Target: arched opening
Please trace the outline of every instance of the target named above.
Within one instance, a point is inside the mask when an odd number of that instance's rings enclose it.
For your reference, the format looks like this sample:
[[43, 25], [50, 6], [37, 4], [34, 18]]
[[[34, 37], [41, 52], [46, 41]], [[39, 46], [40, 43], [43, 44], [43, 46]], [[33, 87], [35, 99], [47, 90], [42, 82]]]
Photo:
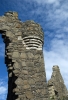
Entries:
[[[1, 62], [2, 63], [2, 68], [1, 68], [2, 70], [1, 71], [2, 73], [0, 73], [1, 75], [3, 80], [5, 80], [5, 83], [3, 82], [5, 84], [2, 91], [4, 90], [3, 96], [4, 95], [2, 99], [2, 93], [0, 97], [1, 97], [0, 100], [6, 100], [7, 99], [7, 100], [15, 100], [16, 98], [18, 98], [18, 95], [15, 94], [15, 92], [13, 92], [13, 88], [15, 88], [16, 87], [16, 84], [14, 83], [16, 79], [18, 78], [15, 76], [14, 75], [11, 69], [11, 70], [9, 65], [13, 66], [14, 63], [12, 62], [12, 58], [10, 58], [8, 57], [7, 52], [9, 53], [9, 50], [6, 49], [9, 46], [9, 43], [11, 43], [11, 41], [10, 41], [9, 37], [6, 36], [6, 32], [5, 31], [0, 31], [1, 34], [0, 34], [0, 43], [2, 44], [0, 45], [2, 48], [1, 48], [2, 49], [1, 51], [2, 51], [1, 54], [3, 56], [1, 58], [3, 62]], [[6, 79], [3, 78], [6, 77]], [[2, 38], [4, 38], [2, 39]], [[7, 72], [9, 72], [7, 73]], [[12, 74], [10, 75], [10, 74]], [[7, 85], [5, 86], [5, 85]], [[2, 46], [1, 45], [2, 45]], [[2, 58], [3, 58], [3, 59]], [[3, 67], [4, 67], [4, 68]]]
[[6, 100], [7, 96], [8, 86], [8, 77], [7, 68], [5, 62], [5, 45], [4, 41], [2, 37], [2, 32], [4, 31], [0, 31], [0, 100]]

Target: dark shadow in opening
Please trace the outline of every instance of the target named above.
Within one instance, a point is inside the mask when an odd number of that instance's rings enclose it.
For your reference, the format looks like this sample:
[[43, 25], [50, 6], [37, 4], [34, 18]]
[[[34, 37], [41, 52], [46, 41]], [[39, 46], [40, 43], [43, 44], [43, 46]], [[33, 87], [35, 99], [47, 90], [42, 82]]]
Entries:
[[[13, 88], [14, 89], [18, 86], [13, 82], [15, 82], [17, 78], [12, 72], [12, 77], [9, 77], [8, 84], [8, 91], [7, 100], [16, 100], [18, 97], [19, 96], [14, 93], [16, 92], [13, 92]], [[11, 72], [10, 70], [9, 73]]]
[[55, 89], [54, 91], [56, 96], [58, 97], [58, 93]]

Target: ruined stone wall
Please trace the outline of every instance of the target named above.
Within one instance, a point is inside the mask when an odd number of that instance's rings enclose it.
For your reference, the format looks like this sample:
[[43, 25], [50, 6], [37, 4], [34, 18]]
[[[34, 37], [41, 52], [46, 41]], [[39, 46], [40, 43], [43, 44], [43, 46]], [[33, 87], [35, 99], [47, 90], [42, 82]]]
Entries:
[[63, 97], [67, 97], [65, 96], [68, 95], [67, 89], [66, 88], [58, 66], [53, 66], [53, 72], [51, 78], [48, 82], [48, 85], [46, 79], [46, 74], [44, 66], [44, 62], [43, 51], [42, 52], [43, 46], [43, 32], [41, 26], [33, 21], [31, 21], [21, 22], [18, 18], [18, 14], [15, 12], [8, 12], [3, 15], [5, 16], [1, 16], [0, 19], [0, 32], [2, 35], [3, 40], [5, 44], [5, 63], [7, 67], [8, 75], [8, 89], [7, 100], [51, 100], [48, 98], [53, 97], [55, 97], [52, 99], [57, 100], [58, 100], [59, 97], [62, 100]]
[[[52, 70], [53, 68], [53, 70], [51, 78], [48, 82], [48, 89], [50, 97], [56, 99], [54, 100], [58, 100], [60, 97], [60, 100], [64, 100], [62, 99], [67, 97], [67, 91], [66, 87], [64, 83], [64, 81], [60, 72], [59, 66], [55, 65], [56, 66], [53, 66]], [[68, 99], [63, 99], [66, 100]]]
[[7, 100], [48, 100], [48, 92], [46, 79], [46, 75], [44, 67], [44, 61], [42, 49], [43, 45], [43, 33], [40, 25], [34, 22], [35, 21], [31, 21], [21, 22], [18, 18], [18, 14], [15, 12], [8, 12], [4, 14], [6, 15], [0, 17], [0, 33], [2, 33], [2, 37], [4, 41], [5, 45], [5, 63], [7, 67], [8, 75], [8, 91]]

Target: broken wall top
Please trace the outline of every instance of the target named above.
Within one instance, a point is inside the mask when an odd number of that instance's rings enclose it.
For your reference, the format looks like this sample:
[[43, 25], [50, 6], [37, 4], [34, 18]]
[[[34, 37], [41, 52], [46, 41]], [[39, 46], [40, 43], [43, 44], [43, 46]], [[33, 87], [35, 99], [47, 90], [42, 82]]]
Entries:
[[54, 87], [52, 88], [54, 89], [50, 91], [57, 91], [58, 94], [60, 98], [66, 95], [67, 95], [67, 90], [65, 85], [64, 82], [63, 78], [60, 72], [59, 66], [55, 65], [54, 65], [52, 69], [53, 69], [52, 75], [50, 80], [48, 82], [48, 88]]
[[[43, 32], [41, 26], [33, 21], [34, 20], [29, 20], [25, 22], [23, 22], [18, 19], [18, 15], [17, 12], [10, 12], [12, 11], [5, 13], [4, 15], [0, 17], [0, 32], [3, 33], [1, 32], [11, 31], [14, 35], [18, 35], [24, 37], [30, 36], [34, 36], [39, 39], [40, 39], [40, 40], [43, 44]], [[12, 34], [11, 33], [11, 35], [12, 35]]]

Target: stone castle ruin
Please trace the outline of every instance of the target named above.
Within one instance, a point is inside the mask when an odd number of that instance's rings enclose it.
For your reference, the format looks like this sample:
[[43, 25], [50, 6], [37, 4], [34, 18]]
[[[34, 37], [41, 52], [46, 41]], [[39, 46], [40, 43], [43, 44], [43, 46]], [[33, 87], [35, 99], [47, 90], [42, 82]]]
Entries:
[[44, 66], [44, 60], [42, 48], [43, 48], [43, 39], [44, 35], [42, 29], [40, 25], [31, 20], [31, 21], [22, 22], [18, 19], [18, 15], [17, 12], [8, 12], [4, 14], [4, 15], [0, 17], [0, 32], [2, 35], [3, 40], [5, 44], [5, 63], [7, 67], [8, 75], [8, 91], [7, 100], [50, 100], [50, 98], [54, 97], [55, 99], [53, 100], [58, 100], [58, 98], [62, 98], [67, 96], [67, 90], [62, 77], [58, 66], [53, 66], [53, 72], [50, 80], [47, 82], [46, 78], [46, 74]]

